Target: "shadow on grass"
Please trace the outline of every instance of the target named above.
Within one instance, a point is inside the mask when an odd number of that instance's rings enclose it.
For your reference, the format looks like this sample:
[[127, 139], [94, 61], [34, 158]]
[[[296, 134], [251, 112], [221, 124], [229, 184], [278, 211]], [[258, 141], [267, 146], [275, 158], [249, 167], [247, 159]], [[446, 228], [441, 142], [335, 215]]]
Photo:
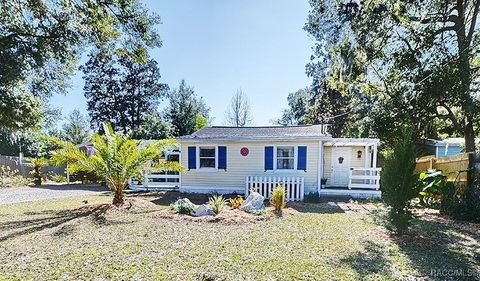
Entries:
[[69, 191], [76, 190], [89, 191], [110, 192], [110, 188], [109, 190], [108, 187], [100, 185], [101, 184], [60, 184], [58, 185], [49, 185], [33, 186], [30, 188], [39, 189], [44, 189], [62, 191], [71, 190]]
[[[393, 242], [397, 244], [401, 252], [406, 255], [411, 262], [411, 266], [420, 276], [428, 276], [428, 280], [480, 280], [480, 225], [476, 224], [459, 222], [438, 216], [427, 215], [414, 219], [408, 232], [402, 235], [396, 235], [392, 233], [390, 236]], [[381, 215], [377, 214], [375, 222], [383, 226], [388, 225], [385, 221], [385, 214]]]
[[4, 222], [0, 223], [0, 232], [7, 232], [7, 234], [0, 234], [0, 242], [16, 237], [47, 229], [52, 229], [58, 227], [62, 227], [53, 234], [56, 235], [65, 235], [72, 232], [75, 226], [68, 225], [68, 223], [80, 218], [91, 217], [94, 224], [105, 225], [124, 223], [123, 221], [107, 220], [105, 217], [105, 213], [113, 206], [109, 204], [99, 204], [97, 205], [92, 205], [72, 210], [58, 211], [43, 211], [38, 213], [30, 212], [30, 215], [46, 215], [50, 214], [50, 216], [41, 218], [35, 218], [17, 221]]
[[359, 280], [364, 280], [368, 277], [377, 277], [377, 279], [381, 276], [390, 276], [392, 275], [389, 257], [383, 245], [367, 240], [363, 245], [363, 250], [355, 252], [340, 260], [342, 264], [343, 263], [349, 265], [352, 269], [356, 271], [360, 278]]
[[314, 203], [292, 202], [287, 202], [287, 207], [291, 208], [299, 212], [304, 213], [328, 214], [345, 213], [345, 211], [337, 205], [330, 205], [326, 203]]

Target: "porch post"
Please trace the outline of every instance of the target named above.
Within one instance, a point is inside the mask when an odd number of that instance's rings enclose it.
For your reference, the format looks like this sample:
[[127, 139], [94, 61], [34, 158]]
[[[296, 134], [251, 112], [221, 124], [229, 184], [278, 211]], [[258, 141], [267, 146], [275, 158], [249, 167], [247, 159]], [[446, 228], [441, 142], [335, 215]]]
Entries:
[[365, 150], [364, 154], [365, 158], [364, 168], [369, 168], [369, 164], [370, 154], [368, 150], [369, 146], [368, 144], [366, 145], [365, 146]]
[[321, 178], [323, 177], [324, 173], [324, 168], [323, 149], [323, 141], [319, 141], [319, 145], [318, 150], [319, 151], [318, 156], [318, 166], [317, 187], [317, 191], [320, 196], [321, 182]]
[[377, 156], [378, 144], [376, 143], [374, 143], [373, 152], [373, 168], [377, 168]]
[[[364, 164], [364, 168], [367, 169], [369, 168], [369, 164], [370, 154], [368, 151], [369, 146], [367, 143], [365, 146], [364, 156], [365, 158]], [[366, 170], [362, 173], [365, 175], [370, 175], [370, 172]], [[364, 183], [370, 184], [370, 180], [364, 180]]]

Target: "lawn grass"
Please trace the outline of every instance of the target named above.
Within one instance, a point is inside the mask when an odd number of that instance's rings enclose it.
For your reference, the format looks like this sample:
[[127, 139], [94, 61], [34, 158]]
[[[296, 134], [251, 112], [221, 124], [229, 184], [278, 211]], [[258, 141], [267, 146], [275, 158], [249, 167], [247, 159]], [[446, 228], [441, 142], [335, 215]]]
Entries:
[[[411, 233], [416, 236], [392, 237], [378, 219], [383, 210], [380, 204], [368, 205], [379, 207], [374, 214], [361, 208], [357, 211], [334, 210], [326, 204], [303, 204], [294, 206], [298, 212], [292, 215], [260, 222], [228, 225], [215, 223], [178, 221], [157, 217], [155, 212], [166, 209], [171, 198], [156, 194], [142, 197], [158, 204], [151, 209], [132, 211], [103, 211], [93, 209], [88, 212], [69, 211], [86, 204], [108, 202], [112, 199], [107, 196], [87, 196], [0, 206], [0, 280], [53, 280], [106, 280], [296, 280], [391, 280], [416, 277], [425, 277], [431, 280], [473, 280], [480, 278], [478, 257], [480, 234], [478, 225], [456, 223], [431, 215], [416, 219]], [[442, 269], [456, 269], [456, 272], [435, 272]]]

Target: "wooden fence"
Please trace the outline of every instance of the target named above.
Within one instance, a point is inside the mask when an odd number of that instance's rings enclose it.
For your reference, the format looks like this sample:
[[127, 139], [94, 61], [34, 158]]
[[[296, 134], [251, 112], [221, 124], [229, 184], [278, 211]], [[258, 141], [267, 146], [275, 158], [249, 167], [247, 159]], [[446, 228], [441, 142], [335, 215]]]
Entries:
[[[0, 155], [0, 166], [8, 166], [13, 170], [17, 170], [19, 174], [23, 175], [25, 177], [29, 177], [32, 169], [30, 165], [29, 166], [30, 161], [26, 158], [22, 158], [15, 156], [8, 156]], [[51, 166], [46, 166], [41, 169], [45, 174], [60, 175], [65, 176], [66, 174], [65, 167]]]
[[441, 157], [437, 158], [433, 156], [428, 156], [417, 158], [415, 172], [419, 173], [428, 169], [434, 169], [441, 170], [446, 177], [448, 181], [456, 181], [462, 183], [467, 182], [467, 172], [474, 164], [474, 159], [473, 154], [466, 153], [462, 153], [453, 156], [445, 157]]

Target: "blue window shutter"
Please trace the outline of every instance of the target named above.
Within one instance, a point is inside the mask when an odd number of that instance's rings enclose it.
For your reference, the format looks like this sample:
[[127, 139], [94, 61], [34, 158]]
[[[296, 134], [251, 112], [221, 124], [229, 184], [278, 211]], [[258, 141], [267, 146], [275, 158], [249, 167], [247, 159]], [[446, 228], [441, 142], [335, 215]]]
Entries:
[[188, 149], [188, 169], [196, 169], [196, 147], [194, 146], [189, 146]]
[[219, 146], [218, 149], [218, 169], [222, 169], [226, 170], [227, 168], [227, 147], [225, 146]]
[[307, 147], [305, 146], [298, 146], [298, 150], [297, 165], [297, 170], [305, 170], [306, 172], [307, 166]]
[[264, 163], [265, 171], [269, 170], [273, 170], [273, 146], [266, 146], [265, 149], [265, 158]]

